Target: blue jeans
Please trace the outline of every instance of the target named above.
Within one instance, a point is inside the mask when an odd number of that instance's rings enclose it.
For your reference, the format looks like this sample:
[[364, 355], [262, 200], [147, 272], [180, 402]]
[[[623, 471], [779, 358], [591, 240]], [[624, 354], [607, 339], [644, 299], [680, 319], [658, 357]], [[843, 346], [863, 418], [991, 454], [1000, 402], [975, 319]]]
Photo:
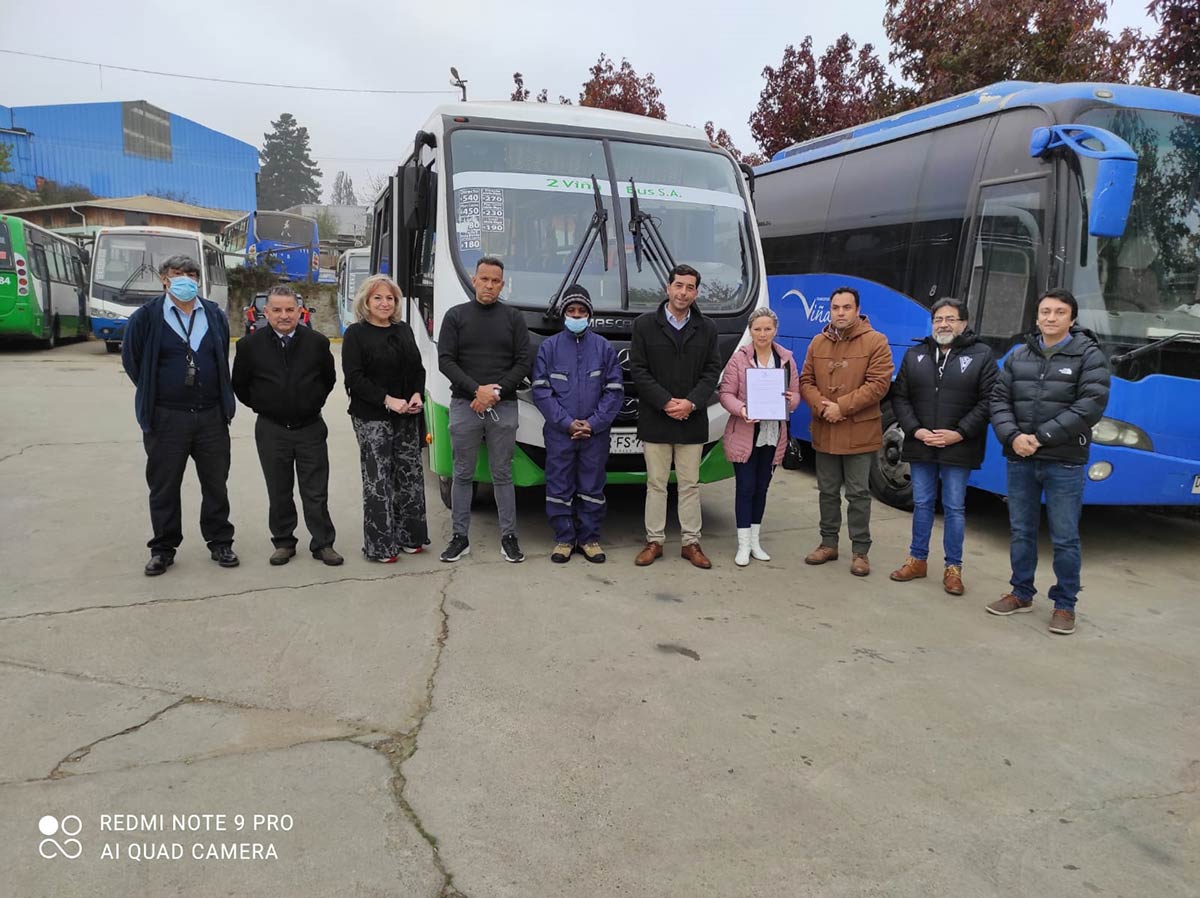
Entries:
[[961, 566], [965, 527], [965, 496], [970, 469], [964, 466], [940, 464], [933, 462], [915, 462], [910, 465], [913, 490], [914, 508], [912, 526], [912, 541], [909, 553], [914, 559], [927, 560], [936, 504], [939, 478], [941, 483], [944, 514], [944, 533], [943, 540], [945, 564]]
[[1034, 582], [1037, 564], [1041, 503], [1043, 492], [1053, 550], [1053, 568], [1058, 582], [1047, 592], [1056, 609], [1074, 611], [1080, 585], [1081, 553], [1079, 527], [1085, 471], [1083, 464], [1030, 460], [1008, 460], [1007, 469], [1008, 507], [1012, 534], [1010, 552], [1012, 572], [1011, 583], [1013, 595], [1022, 601], [1030, 601], [1036, 593]]
[[755, 524], [761, 524], [765, 511], [766, 498], [773, 471], [773, 463], [776, 446], [755, 446], [747, 462], [743, 463], [733, 462], [735, 474], [735, 508], [736, 526], [740, 529], [748, 528]]

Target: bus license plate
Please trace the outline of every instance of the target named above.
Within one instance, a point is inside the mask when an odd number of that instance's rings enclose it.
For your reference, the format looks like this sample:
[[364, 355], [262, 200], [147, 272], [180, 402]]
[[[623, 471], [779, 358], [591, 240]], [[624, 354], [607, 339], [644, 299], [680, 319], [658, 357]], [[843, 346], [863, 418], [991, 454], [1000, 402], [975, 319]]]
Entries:
[[636, 433], [624, 433], [612, 432], [610, 435], [610, 454], [641, 454], [643, 450], [642, 442], [637, 438]]
[[1200, 494], [1200, 475], [1196, 475], [1194, 478], [1191, 492], [1194, 494]]

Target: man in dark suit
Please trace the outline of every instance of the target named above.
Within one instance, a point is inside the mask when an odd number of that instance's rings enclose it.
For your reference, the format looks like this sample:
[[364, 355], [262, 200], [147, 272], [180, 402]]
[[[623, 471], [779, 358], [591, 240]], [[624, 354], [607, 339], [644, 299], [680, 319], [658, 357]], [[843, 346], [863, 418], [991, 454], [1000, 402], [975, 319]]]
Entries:
[[148, 576], [162, 575], [171, 566], [182, 539], [181, 486], [189, 457], [193, 460], [201, 489], [200, 528], [213, 560], [226, 569], [240, 564], [232, 548], [234, 538], [227, 487], [230, 459], [229, 423], [237, 410], [229, 372], [229, 327], [224, 313], [216, 304], [198, 295], [200, 272], [199, 263], [184, 254], [166, 258], [159, 271], [165, 294], [136, 309], [128, 322], [122, 343], [122, 366], [135, 385], [135, 415], [142, 432], [147, 461], [146, 470], [153, 535], [148, 545], [152, 556], [143, 571]]
[[328, 338], [310, 328], [299, 327], [300, 307], [293, 289], [278, 285], [269, 291], [265, 308], [268, 325], [239, 341], [233, 367], [232, 386], [238, 399], [257, 413], [255, 437], [269, 497], [269, 525], [275, 549], [269, 560], [272, 565], [285, 565], [297, 553], [294, 532], [298, 522], [292, 487], [297, 479], [313, 557], [328, 565], [341, 565], [344, 558], [333, 549], [335, 530], [328, 509], [328, 431], [320, 412], [337, 379]]

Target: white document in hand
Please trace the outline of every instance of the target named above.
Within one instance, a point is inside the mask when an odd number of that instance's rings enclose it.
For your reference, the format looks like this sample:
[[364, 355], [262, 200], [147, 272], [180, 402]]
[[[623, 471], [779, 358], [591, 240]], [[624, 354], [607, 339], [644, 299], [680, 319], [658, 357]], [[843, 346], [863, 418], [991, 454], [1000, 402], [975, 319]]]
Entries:
[[786, 420], [788, 416], [787, 412], [786, 387], [786, 370], [781, 368], [747, 368], [746, 375], [747, 416], [755, 420]]

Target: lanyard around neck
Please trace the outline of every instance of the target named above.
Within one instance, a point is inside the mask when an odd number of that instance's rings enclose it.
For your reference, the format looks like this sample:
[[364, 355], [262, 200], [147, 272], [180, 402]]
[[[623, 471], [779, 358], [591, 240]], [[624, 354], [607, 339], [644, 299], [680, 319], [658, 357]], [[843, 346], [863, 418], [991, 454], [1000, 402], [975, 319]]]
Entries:
[[182, 317], [177, 307], [173, 303], [171, 310], [174, 314], [179, 324], [181, 330], [185, 331], [184, 341], [187, 345], [189, 353], [192, 349], [190, 341], [198, 311], [194, 308], [188, 319], [188, 322], [185, 328]]

